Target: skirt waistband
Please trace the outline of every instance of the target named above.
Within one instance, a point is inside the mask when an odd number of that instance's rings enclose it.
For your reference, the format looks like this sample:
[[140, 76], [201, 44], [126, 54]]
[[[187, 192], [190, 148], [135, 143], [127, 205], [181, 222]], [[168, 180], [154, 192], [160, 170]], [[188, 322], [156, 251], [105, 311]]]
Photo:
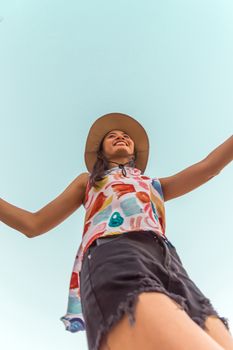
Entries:
[[[101, 245], [118, 237], [122, 235], [123, 233], [121, 234], [116, 234], [107, 236], [103, 236], [96, 239], [92, 242], [91, 246], [97, 246]], [[153, 231], [149, 231], [150, 232], [152, 232], [156, 239], [164, 241], [167, 245], [171, 247], [171, 246], [174, 247], [169, 240], [165, 237], [161, 235], [157, 234]], [[148, 231], [144, 231], [147, 232], [149, 232]], [[135, 232], [134, 230], [133, 232]]]
[[107, 242], [114, 239], [115, 238], [120, 236], [122, 234], [114, 234], [116, 235], [111, 235], [98, 238], [90, 245], [92, 246], [98, 245], [96, 246], [98, 246]]

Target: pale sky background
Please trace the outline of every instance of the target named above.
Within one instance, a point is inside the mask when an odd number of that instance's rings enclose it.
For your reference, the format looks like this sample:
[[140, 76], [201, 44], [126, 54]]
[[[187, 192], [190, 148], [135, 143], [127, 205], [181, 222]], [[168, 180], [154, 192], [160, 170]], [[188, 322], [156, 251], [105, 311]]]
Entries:
[[[31, 211], [38, 210], [59, 195], [77, 175], [86, 170], [83, 156], [86, 137], [91, 125], [100, 115], [111, 112], [121, 112], [131, 115], [144, 125], [150, 139], [150, 158], [145, 175], [161, 177], [170, 176], [199, 161], [232, 135], [233, 94], [233, 0], [182, 0], [147, 1], [143, 0], [56, 1], [0, 0], [0, 121], [1, 197], [16, 206]], [[0, 228], [0, 275], [1, 279], [0, 300], [0, 348], [6, 350], [53, 350], [76, 349], [87, 350], [86, 332], [70, 333], [59, 319], [66, 312], [70, 277], [76, 252], [80, 243], [85, 211], [82, 207], [60, 225], [43, 235], [30, 239], [2, 222]], [[233, 261], [232, 188], [232, 164], [229, 164], [214, 178], [190, 193], [165, 203], [167, 224], [166, 235], [172, 241], [192, 279], [211, 301], [222, 317], [228, 317], [233, 330], [233, 292], [232, 265]]]

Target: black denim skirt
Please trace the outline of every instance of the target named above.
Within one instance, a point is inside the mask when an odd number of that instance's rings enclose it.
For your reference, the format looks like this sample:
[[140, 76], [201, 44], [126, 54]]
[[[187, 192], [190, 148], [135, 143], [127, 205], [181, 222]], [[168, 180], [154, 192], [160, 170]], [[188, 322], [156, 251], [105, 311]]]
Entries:
[[208, 315], [216, 315], [229, 330], [228, 319], [220, 316], [209, 300], [189, 277], [175, 248], [170, 241], [164, 238], [153, 231], [132, 231], [112, 236], [100, 238], [89, 247], [85, 253], [80, 276], [80, 290], [83, 315], [86, 325], [86, 333], [89, 350], [99, 350], [102, 345], [106, 344], [107, 332], [127, 313], [131, 327], [135, 321], [135, 311], [138, 295], [142, 292], [151, 291], [164, 293], [176, 302], [179, 308], [185, 310], [192, 320], [198, 324], [201, 328], [205, 329], [205, 321]]

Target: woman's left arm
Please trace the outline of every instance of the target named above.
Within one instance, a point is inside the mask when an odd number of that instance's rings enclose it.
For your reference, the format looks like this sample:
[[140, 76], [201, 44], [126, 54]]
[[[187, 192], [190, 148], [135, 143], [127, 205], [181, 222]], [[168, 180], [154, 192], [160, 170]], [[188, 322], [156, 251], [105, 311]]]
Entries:
[[222, 169], [229, 163], [233, 160], [233, 136], [230, 136], [228, 139], [210, 153], [204, 160], [206, 162], [207, 166], [211, 171], [214, 175], [215, 175], [219, 174]]
[[228, 139], [210, 153], [201, 161], [193, 165], [174, 175], [167, 177], [163, 178], [159, 178], [163, 191], [164, 201], [170, 200], [177, 197], [181, 196], [193, 190], [201, 185], [205, 183], [218, 174], [219, 174], [224, 167], [233, 160], [233, 136], [230, 136]]

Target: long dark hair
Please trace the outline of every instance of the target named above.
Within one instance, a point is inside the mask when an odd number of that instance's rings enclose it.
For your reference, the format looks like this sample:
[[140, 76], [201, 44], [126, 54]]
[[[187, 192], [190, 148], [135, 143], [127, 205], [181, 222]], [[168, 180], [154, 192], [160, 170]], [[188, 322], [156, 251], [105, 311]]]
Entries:
[[[99, 148], [97, 152], [97, 159], [93, 167], [92, 174], [91, 172], [90, 179], [90, 186], [98, 187], [98, 185], [96, 183], [104, 178], [106, 170], [108, 170], [108, 165], [109, 161], [104, 154], [103, 149], [103, 144], [104, 138], [103, 138], [100, 144]], [[136, 149], [134, 149], [134, 155], [132, 159], [129, 162], [127, 166], [134, 167], [135, 167], [136, 156], [137, 154]]]

